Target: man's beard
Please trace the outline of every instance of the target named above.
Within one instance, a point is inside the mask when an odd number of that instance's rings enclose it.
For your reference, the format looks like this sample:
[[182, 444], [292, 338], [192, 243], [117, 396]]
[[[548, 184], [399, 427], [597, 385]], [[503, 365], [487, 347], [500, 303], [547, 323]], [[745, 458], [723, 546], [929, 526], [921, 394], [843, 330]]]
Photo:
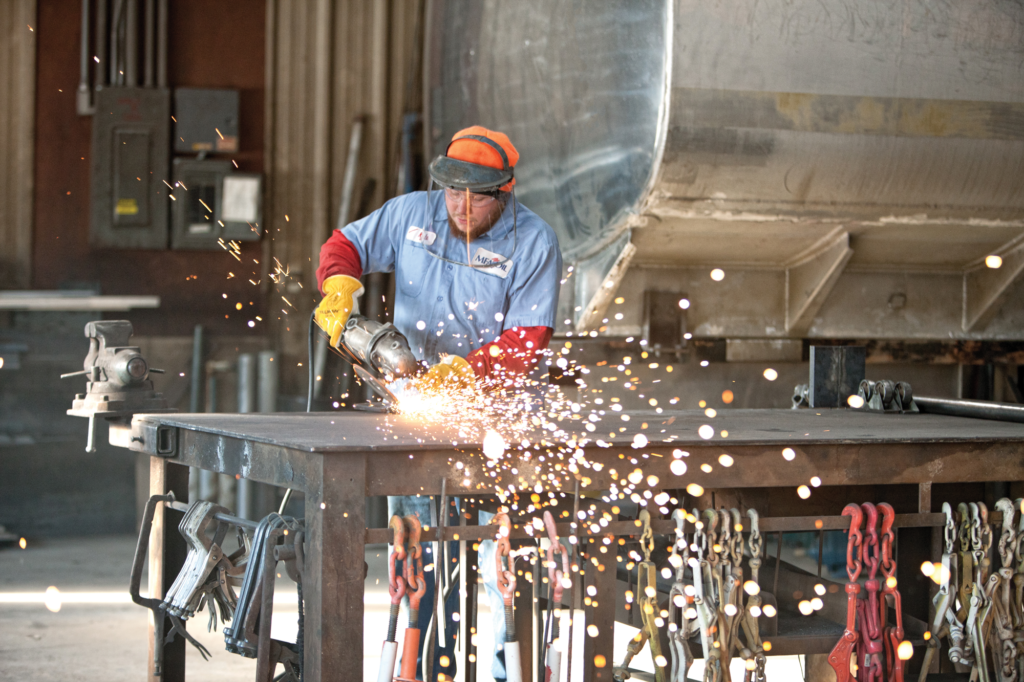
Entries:
[[470, 229], [468, 236], [466, 232], [460, 229], [457, 223], [453, 218], [450, 212], [448, 214], [448, 222], [450, 230], [450, 234], [455, 238], [461, 240], [473, 241], [487, 233], [497, 222], [500, 218], [507, 204], [508, 200], [499, 198], [491, 213], [477, 225]]

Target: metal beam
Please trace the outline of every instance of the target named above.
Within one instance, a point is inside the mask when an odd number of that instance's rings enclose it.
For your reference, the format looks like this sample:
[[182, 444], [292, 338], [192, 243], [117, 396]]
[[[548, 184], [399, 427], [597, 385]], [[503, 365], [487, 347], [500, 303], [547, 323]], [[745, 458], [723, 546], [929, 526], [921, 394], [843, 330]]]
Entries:
[[787, 333], [804, 333], [809, 328], [814, 317], [828, 296], [854, 252], [849, 245], [849, 233], [842, 228], [836, 228], [805, 251], [795, 256], [785, 264], [786, 281], [785, 294], [785, 327]]
[[587, 303], [576, 325], [576, 332], [582, 332], [589, 331], [600, 326], [599, 323], [618, 289], [637, 250], [635, 245], [629, 242], [624, 247], [598, 289]]
[[979, 259], [966, 267], [963, 276], [963, 308], [962, 328], [965, 332], [981, 328], [997, 313], [1010, 287], [1019, 277], [1024, 268], [1024, 232], [1000, 247], [991, 254], [1001, 257], [1001, 265], [994, 269], [987, 265], [984, 258]]

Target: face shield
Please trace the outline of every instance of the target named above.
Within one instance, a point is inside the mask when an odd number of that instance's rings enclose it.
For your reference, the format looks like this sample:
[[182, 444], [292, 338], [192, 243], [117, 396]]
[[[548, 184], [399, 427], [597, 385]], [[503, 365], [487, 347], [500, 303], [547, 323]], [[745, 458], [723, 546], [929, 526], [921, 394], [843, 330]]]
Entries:
[[431, 180], [427, 193], [427, 205], [423, 233], [410, 235], [432, 256], [452, 264], [484, 270], [492, 270], [499, 276], [508, 275], [517, 245], [516, 221], [517, 207], [514, 191], [509, 187], [513, 174], [504, 151], [489, 139], [477, 136], [466, 136], [481, 141], [497, 149], [505, 163], [505, 169], [497, 169], [443, 156], [437, 157], [429, 166]]

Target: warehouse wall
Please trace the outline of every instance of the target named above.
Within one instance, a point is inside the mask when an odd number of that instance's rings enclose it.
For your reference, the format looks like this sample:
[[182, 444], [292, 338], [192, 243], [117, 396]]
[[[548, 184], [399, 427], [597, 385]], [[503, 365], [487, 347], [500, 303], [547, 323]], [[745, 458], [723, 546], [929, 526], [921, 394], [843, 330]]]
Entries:
[[[122, 313], [0, 313], [0, 340], [25, 346], [18, 368], [0, 369], [0, 526], [29, 537], [77, 534], [132, 532], [136, 527], [136, 468], [133, 454], [105, 445], [106, 429], [98, 428], [98, 453], [85, 454], [86, 420], [65, 415], [75, 393], [85, 388], [82, 377], [61, 381], [58, 375], [80, 369], [89, 345], [81, 332], [86, 321], [103, 317], [130, 319], [150, 365], [169, 372], [154, 378], [156, 386], [178, 410], [189, 408], [191, 337], [194, 325], [203, 324], [208, 331], [207, 359], [233, 361], [239, 353], [268, 347], [265, 331], [246, 324], [266, 309], [264, 293], [248, 281], [262, 256], [258, 242], [242, 246], [242, 259], [253, 268], [242, 272], [239, 262], [223, 251], [198, 252], [95, 249], [89, 246], [89, 211], [91, 118], [76, 115], [75, 97], [79, 70], [81, 1], [51, 0], [41, 4], [22, 0], [0, 3], [0, 91], [12, 96], [0, 96], [0, 248], [0, 286], [41, 289], [98, 287], [102, 294], [158, 295], [160, 308]], [[169, 85], [240, 89], [240, 152], [233, 156], [242, 171], [264, 172], [265, 4], [243, 0], [172, 0], [169, 4]], [[11, 187], [32, 187], [36, 188], [29, 210], [14, 216], [18, 195]], [[37, 60], [34, 82], [17, 81], [27, 65], [20, 61], [28, 44]], [[19, 123], [16, 114], [33, 111], [18, 92], [35, 91], [34, 117]], [[35, 168], [18, 159], [18, 144], [27, 145], [36, 158]], [[31, 227], [31, 251], [17, 245], [28, 243], [13, 228]], [[225, 387], [221, 409], [234, 409], [233, 398]], [[26, 7], [38, 12], [37, 19], [26, 20]]]
[[26, 287], [30, 278], [30, 260], [32, 237], [32, 183], [34, 110], [32, 106], [35, 91], [36, 25], [36, 0], [11, 0], [0, 4], [0, 245], [0, 287]]
[[[162, 304], [158, 310], [132, 311], [131, 318], [138, 334], [185, 335], [200, 321], [215, 334], [250, 333], [246, 323], [252, 317], [235, 314], [236, 301], [252, 302], [258, 316], [264, 310], [259, 290], [248, 283], [249, 274], [228, 279], [238, 262], [224, 251], [197, 252], [94, 249], [89, 244], [90, 141], [92, 118], [76, 115], [75, 100], [79, 69], [81, 1], [53, 0], [38, 5], [38, 64], [36, 110], [35, 220], [31, 287], [38, 289], [98, 286], [102, 294], [160, 295]], [[265, 17], [262, 4], [244, 0], [225, 0], [212, 3], [199, 0], [175, 0], [169, 3], [169, 39], [168, 80], [171, 87], [216, 87], [240, 89], [240, 152], [233, 156], [242, 171], [264, 172], [264, 51]], [[260, 257], [259, 244], [246, 243], [241, 254], [245, 263]]]

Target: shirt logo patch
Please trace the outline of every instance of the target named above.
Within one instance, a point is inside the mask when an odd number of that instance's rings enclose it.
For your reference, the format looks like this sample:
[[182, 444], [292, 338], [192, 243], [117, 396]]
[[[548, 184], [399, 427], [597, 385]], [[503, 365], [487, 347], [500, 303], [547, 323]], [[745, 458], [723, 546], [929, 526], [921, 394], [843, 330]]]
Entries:
[[491, 252], [482, 248], [478, 248], [473, 257], [472, 264], [477, 270], [506, 279], [514, 262], [506, 259], [502, 255]]
[[407, 232], [406, 239], [415, 242], [427, 245], [432, 245], [436, 238], [436, 233], [427, 231], [419, 227], [414, 226], [410, 226]]

